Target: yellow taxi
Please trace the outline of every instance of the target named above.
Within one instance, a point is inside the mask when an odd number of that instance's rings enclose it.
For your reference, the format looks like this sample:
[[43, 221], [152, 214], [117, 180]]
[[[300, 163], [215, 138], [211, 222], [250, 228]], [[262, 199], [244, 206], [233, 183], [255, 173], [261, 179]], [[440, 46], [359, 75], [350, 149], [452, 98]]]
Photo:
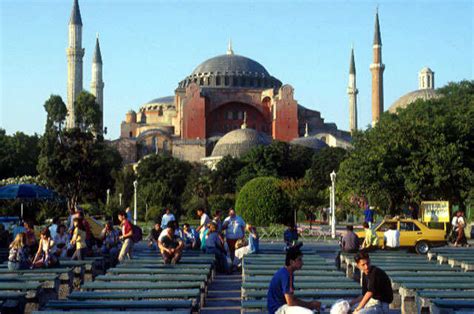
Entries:
[[[446, 245], [446, 231], [443, 229], [438, 229], [430, 228], [420, 221], [409, 218], [402, 218], [396, 217], [394, 218], [386, 218], [374, 228], [378, 238], [378, 247], [383, 247], [384, 243], [384, 232], [390, 229], [393, 224], [397, 224], [397, 229], [400, 233], [400, 247], [409, 248], [414, 248], [418, 254], [426, 254], [432, 246]], [[359, 238], [363, 240], [365, 236], [365, 232], [363, 231], [355, 232]]]

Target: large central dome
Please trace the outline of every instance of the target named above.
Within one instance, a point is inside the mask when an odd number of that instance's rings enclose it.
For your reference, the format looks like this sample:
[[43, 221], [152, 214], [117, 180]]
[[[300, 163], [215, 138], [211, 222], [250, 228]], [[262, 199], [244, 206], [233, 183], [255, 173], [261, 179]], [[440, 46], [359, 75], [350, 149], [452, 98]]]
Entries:
[[271, 76], [265, 68], [259, 63], [249, 58], [234, 54], [230, 45], [226, 54], [214, 57], [205, 61], [196, 67], [192, 73], [179, 83], [179, 88], [186, 88], [189, 84], [194, 83], [201, 87], [212, 88], [236, 88], [257, 89], [280, 88], [282, 85], [281, 81]]
[[249, 58], [243, 56], [230, 54], [227, 54], [214, 57], [205, 61], [199, 65], [194, 70], [191, 75], [196, 75], [208, 73], [218, 74], [216, 73], [224, 74], [228, 73], [229, 74], [233, 73], [238, 74], [248, 74], [263, 77], [268, 77], [270, 76], [267, 70], [259, 63]]

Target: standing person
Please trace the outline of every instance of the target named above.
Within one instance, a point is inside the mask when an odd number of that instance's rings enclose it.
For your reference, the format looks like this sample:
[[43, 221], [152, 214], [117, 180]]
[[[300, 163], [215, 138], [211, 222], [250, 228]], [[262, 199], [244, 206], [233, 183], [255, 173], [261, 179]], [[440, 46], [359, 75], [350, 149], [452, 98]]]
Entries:
[[224, 220], [223, 224], [222, 229], [226, 231], [226, 240], [229, 248], [230, 258], [232, 263], [235, 255], [235, 245], [238, 240], [244, 238], [245, 234], [245, 228], [246, 226], [244, 220], [239, 216], [237, 216], [234, 209], [230, 207], [229, 212], [229, 216]]
[[165, 211], [164, 215], [162, 217], [161, 223], [161, 227], [162, 229], [166, 229], [169, 222], [174, 221], [176, 221], [175, 217], [171, 212], [169, 208], [166, 208]]
[[468, 246], [467, 241], [464, 230], [466, 225], [466, 223], [464, 217], [464, 212], [458, 210], [457, 215], [457, 219], [456, 240], [454, 244], [454, 246], [464, 246], [464, 245]]
[[182, 252], [184, 248], [184, 244], [182, 240], [175, 234], [175, 222], [171, 220], [168, 224], [166, 229], [163, 231], [167, 232], [161, 236], [158, 241], [158, 245], [163, 258], [164, 264], [177, 264], [181, 258]]
[[132, 216], [132, 212], [130, 207], [127, 207], [125, 211], [127, 219], [130, 222], [132, 222], [133, 218]]
[[25, 244], [27, 251], [28, 256], [32, 256], [37, 249], [37, 242], [36, 237], [34, 231], [34, 224], [30, 221], [25, 221], [24, 224], [26, 240]]
[[390, 229], [384, 232], [384, 249], [388, 249], [393, 250], [399, 249], [400, 245], [400, 233], [397, 229], [397, 225], [398, 224], [394, 223], [390, 225]]
[[32, 263], [34, 268], [47, 267], [55, 266], [58, 262], [56, 257], [51, 251], [53, 247], [53, 242], [51, 238], [51, 234], [49, 228], [45, 228], [45, 229], [41, 231], [41, 236], [39, 244], [38, 249]]
[[256, 227], [250, 224], [247, 224], [246, 229], [249, 233], [248, 241], [248, 245], [235, 250], [235, 254], [234, 265], [237, 266], [241, 263], [242, 258], [246, 255], [256, 253], [258, 253], [259, 249], [259, 236]]
[[363, 225], [365, 233], [365, 237], [361, 247], [361, 251], [362, 250], [368, 251], [376, 249], [378, 244], [378, 238], [375, 232], [370, 228], [368, 223], [364, 221]]
[[225, 273], [230, 273], [230, 269], [227, 260], [226, 255], [226, 251], [224, 247], [224, 244], [217, 231], [217, 225], [215, 222], [211, 222], [209, 225], [208, 231], [206, 239], [206, 247], [205, 249], [207, 254], [214, 254], [216, 258], [218, 271]]
[[197, 232], [199, 232], [200, 236], [201, 245], [204, 245], [205, 247], [205, 242], [204, 235], [207, 228], [208, 223], [209, 225], [210, 220], [209, 216], [206, 214], [202, 208], [198, 208], [200, 209], [197, 209], [197, 215], [200, 219], [200, 224], [196, 229]]
[[77, 217], [73, 219], [73, 223], [74, 229], [72, 238], [70, 242], [71, 245], [75, 247], [75, 249], [74, 253], [71, 258], [71, 260], [83, 260], [86, 255], [87, 246], [86, 241], [86, 234], [83, 222], [80, 218]]
[[14, 240], [9, 247], [10, 248], [8, 260], [8, 270], [13, 271], [27, 269], [30, 267], [30, 262], [26, 250], [26, 236], [24, 232], [19, 232], [16, 236]]
[[120, 211], [118, 214], [118, 218], [120, 222], [120, 225], [122, 229], [122, 235], [118, 238], [123, 241], [121, 250], [118, 257], [118, 261], [121, 262], [127, 255], [130, 260], [132, 258], [133, 246], [132, 235], [133, 237], [133, 230], [132, 225], [128, 219], [127, 218], [127, 213], [124, 211]]
[[290, 247], [286, 253], [285, 266], [279, 269], [274, 275], [271, 281], [267, 295], [267, 307], [269, 314], [312, 314], [314, 310], [319, 310], [321, 306], [321, 303], [317, 301], [306, 302], [298, 298], [294, 295], [294, 272], [303, 268], [303, 254], [298, 247]]
[[69, 242], [69, 236], [67, 232], [66, 231], [66, 226], [62, 224], [60, 224], [57, 229], [57, 233], [55, 237], [53, 238], [54, 244], [53, 250], [55, 255], [58, 257], [66, 257], [67, 255], [67, 245]]
[[49, 227], [50, 232], [52, 240], [53, 239], [54, 239], [57, 233], [58, 223], [59, 225], [59, 219], [58, 217], [54, 217], [52, 221], [52, 223]]
[[216, 210], [212, 220], [217, 226], [217, 232], [220, 233], [222, 232], [222, 227], [223, 223], [221, 217], [222, 213], [221, 210]]
[[362, 284], [362, 295], [350, 301], [351, 306], [358, 304], [353, 313], [356, 314], [367, 314], [372, 313], [389, 314], [389, 305], [393, 300], [393, 293], [390, 279], [386, 273], [380, 268], [371, 265], [369, 255], [365, 252], [359, 252], [354, 258], [360, 271], [364, 274]]
[[365, 205], [364, 215], [365, 217], [364, 222], [368, 223], [370, 229], [371, 227], [372, 229], [372, 225], [374, 222], [374, 211], [372, 206], [371, 208], [366, 200]]
[[148, 244], [147, 244], [149, 248], [154, 248], [152, 249], [158, 248], [158, 240], [162, 230], [161, 226], [159, 222], [156, 222], [148, 237], [147, 238]]

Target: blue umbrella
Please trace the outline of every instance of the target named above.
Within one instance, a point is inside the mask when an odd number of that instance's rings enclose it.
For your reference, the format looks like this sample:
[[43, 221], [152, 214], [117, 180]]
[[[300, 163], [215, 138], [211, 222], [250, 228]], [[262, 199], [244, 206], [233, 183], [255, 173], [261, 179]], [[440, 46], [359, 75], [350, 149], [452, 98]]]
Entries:
[[[23, 200], [33, 200], [40, 199], [42, 200], [53, 199], [57, 196], [55, 192], [40, 186], [33, 184], [12, 184], [0, 188], [0, 200], [14, 200], [18, 199]], [[23, 219], [23, 202], [21, 205], [21, 216]]]

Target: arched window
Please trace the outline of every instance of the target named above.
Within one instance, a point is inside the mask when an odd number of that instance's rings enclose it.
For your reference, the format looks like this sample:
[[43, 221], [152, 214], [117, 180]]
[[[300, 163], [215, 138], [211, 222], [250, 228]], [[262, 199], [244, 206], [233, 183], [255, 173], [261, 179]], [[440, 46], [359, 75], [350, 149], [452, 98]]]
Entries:
[[130, 130], [129, 135], [130, 138], [133, 137], [133, 132], [131, 131]]
[[225, 86], [228, 86], [229, 84], [229, 77], [227, 76], [225, 76]]
[[217, 76], [216, 79], [216, 86], [220, 86], [221, 84], [221, 80], [220, 76]]

